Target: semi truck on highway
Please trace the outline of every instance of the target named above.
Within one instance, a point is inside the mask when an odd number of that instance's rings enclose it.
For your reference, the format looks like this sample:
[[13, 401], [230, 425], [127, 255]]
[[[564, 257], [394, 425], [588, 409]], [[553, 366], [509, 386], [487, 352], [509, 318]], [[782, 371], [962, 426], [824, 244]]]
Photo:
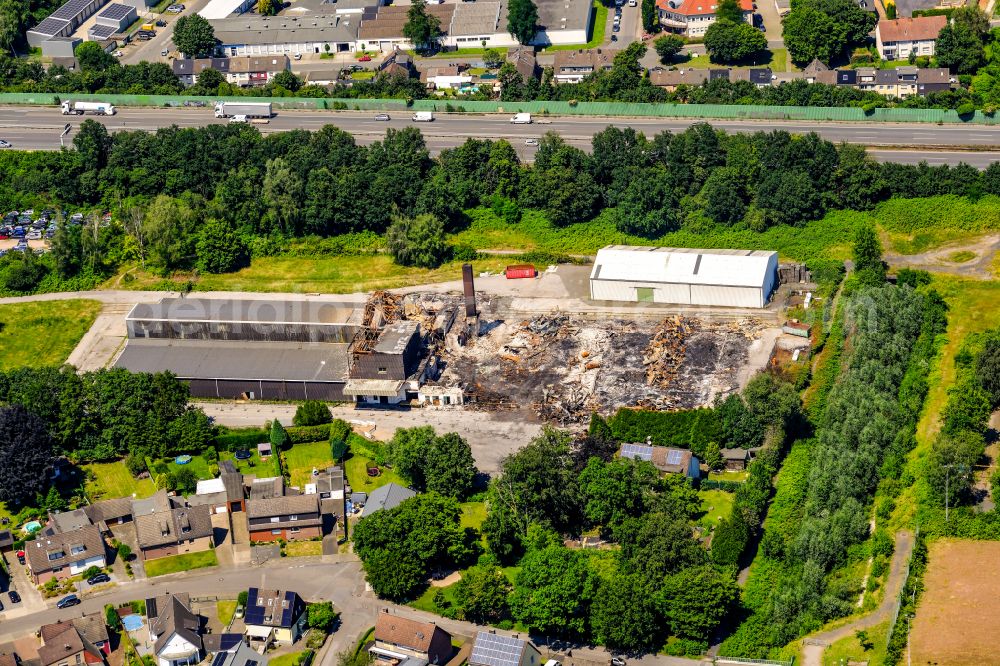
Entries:
[[244, 116], [249, 119], [256, 118], [270, 118], [273, 116], [271, 103], [250, 103], [220, 102], [215, 105], [215, 118], [228, 118], [238, 116]]
[[113, 104], [102, 102], [89, 102], [81, 101], [73, 102], [67, 101], [62, 103], [62, 115], [82, 115], [87, 112], [90, 112], [99, 115], [113, 115], [117, 112]]

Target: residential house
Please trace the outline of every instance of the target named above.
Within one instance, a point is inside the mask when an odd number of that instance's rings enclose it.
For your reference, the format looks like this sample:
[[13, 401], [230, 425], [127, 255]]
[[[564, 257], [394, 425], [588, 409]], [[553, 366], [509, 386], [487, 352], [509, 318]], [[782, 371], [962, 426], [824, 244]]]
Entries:
[[[54, 578], [62, 580], [79, 574], [93, 566], [104, 568], [107, 564], [105, 543], [99, 528], [93, 525], [85, 525], [71, 531], [37, 535], [35, 539], [24, 544], [24, 551], [34, 584], [42, 584]], [[50, 528], [44, 532], [53, 532]]]
[[700, 476], [700, 461], [688, 450], [672, 448], [648, 444], [633, 444], [627, 443], [621, 445], [618, 452], [619, 457], [640, 460], [649, 461], [661, 472], [675, 474], [682, 474], [694, 480]]
[[19, 666], [19, 657], [15, 654], [5, 654], [0, 654], [0, 666]]
[[250, 500], [247, 504], [247, 513], [250, 542], [265, 542], [283, 539], [287, 541], [306, 540], [322, 536], [322, 519], [318, 494], [284, 496], [265, 499]]
[[305, 84], [309, 85], [332, 86], [337, 84], [340, 79], [340, 68], [332, 66], [328, 68], [310, 70], [302, 75]]
[[315, 470], [314, 475], [310, 483], [305, 484], [304, 495], [318, 495], [320, 502], [320, 512], [323, 519], [323, 534], [333, 533], [338, 518], [346, 518], [346, 501], [344, 471], [340, 466], [333, 466], [324, 470]]
[[[217, 655], [221, 653], [233, 653], [240, 649], [240, 646], [247, 646], [242, 633], [210, 633], [202, 636], [203, 647], [206, 653], [210, 655]], [[254, 650], [250, 651], [257, 654]]]
[[284, 496], [286, 493], [283, 477], [264, 477], [254, 479], [251, 483], [249, 489], [249, 500], [258, 500]]
[[741, 448], [725, 448], [720, 450], [720, 454], [725, 465], [726, 471], [741, 471], [745, 470], [750, 460], [750, 454], [749, 450]]
[[610, 70], [613, 65], [614, 58], [619, 51], [615, 49], [596, 48], [598, 49], [588, 49], [556, 51], [553, 68], [553, 78], [556, 83], [578, 83], [595, 71]]
[[260, 654], [244, 642], [240, 640], [233, 649], [214, 653], [217, 655], [211, 666], [268, 666], [269, 662], [269, 657], [265, 654]]
[[163, 490], [147, 500], [138, 500], [133, 502], [134, 518], [138, 544], [143, 560], [149, 560], [163, 557], [208, 550], [212, 545], [213, 530], [210, 507], [206, 505], [188, 506], [183, 498], [169, 497]]
[[944, 16], [924, 16], [913, 18], [883, 19], [877, 23], [875, 31], [877, 51], [883, 60], [904, 60], [909, 58], [911, 53], [917, 56], [933, 56], [935, 52], [936, 39], [949, 20]]
[[110, 531], [109, 526], [125, 524], [132, 521], [132, 503], [130, 498], [118, 498], [99, 501], [85, 507], [84, 510], [92, 523], [100, 527], [104, 533]]
[[149, 636], [159, 666], [187, 666], [199, 663], [204, 656], [202, 633], [202, 618], [191, 610], [189, 594], [179, 593], [149, 598], [145, 601]]
[[245, 486], [243, 474], [238, 471], [232, 460], [223, 460], [219, 462], [220, 477], [226, 490], [230, 513], [245, 510]]
[[386, 76], [390, 77], [399, 76], [408, 78], [412, 75], [414, 70], [412, 57], [404, 51], [397, 49], [392, 49], [385, 57], [379, 65], [378, 70], [378, 76]]
[[540, 666], [543, 662], [540, 652], [530, 641], [516, 637], [499, 635], [492, 631], [478, 631], [468, 662], [469, 666]]
[[[674, 92], [679, 86], [684, 85], [691, 87], [699, 86], [713, 79], [711, 73], [717, 70], [689, 68], [683, 69], [666, 69], [658, 68], [650, 71], [649, 80], [652, 85], [663, 88], [669, 92]], [[718, 70], [724, 72], [728, 75], [728, 70]]]
[[947, 68], [924, 68], [917, 71], [917, 90], [916, 94], [925, 95], [935, 92], [939, 92], [950, 89], [956, 84], [956, 80], [952, 76]]
[[532, 47], [519, 46], [508, 49], [507, 54], [506, 61], [512, 64], [525, 82], [538, 77], [539, 70], [535, 53]]
[[186, 498], [187, 506], [207, 506], [211, 513], [227, 513], [229, 504], [224, 481], [220, 478], [213, 479], [201, 480], [198, 481], [195, 494]]
[[173, 72], [184, 85], [190, 86], [196, 84], [200, 73], [207, 69], [213, 69], [223, 74], [227, 82], [242, 87], [263, 86], [279, 72], [289, 69], [290, 61], [286, 54], [275, 54], [274, 55], [218, 57], [194, 59], [175, 59], [172, 63]]
[[[41, 644], [38, 650], [38, 661], [41, 666], [77, 666], [106, 664], [106, 653], [90, 641], [73, 622], [61, 622], [41, 626], [39, 630], [39, 636]], [[104, 635], [107, 644], [107, 633], [105, 628]]]
[[818, 82], [817, 79], [822, 73], [830, 71], [829, 67], [818, 59], [814, 59], [811, 63], [804, 68], [802, 72], [803, 78], [809, 83], [814, 83]]
[[111, 653], [111, 648], [110, 637], [103, 613], [94, 613], [89, 615], [82, 615], [81, 617], [70, 620], [70, 622], [77, 630], [84, 640], [88, 642], [102, 652], [107, 658]]
[[221, 73], [231, 83], [235, 83], [229, 76], [230, 59], [225, 57], [215, 57], [211, 58], [189, 59], [173, 59], [172, 64], [172, 69], [175, 76], [186, 86], [196, 85], [199, 75], [206, 69], [212, 69]]
[[246, 635], [253, 642], [257, 642], [266, 646], [273, 643], [282, 644], [290, 644], [296, 642], [305, 631], [307, 616], [305, 603], [297, 593], [288, 591], [252, 588], [248, 589], [248, 597], [244, 620], [246, 627]]
[[[703, 37], [709, 26], [715, 23], [718, 0], [656, 0], [656, 10], [660, 25], [670, 31], [689, 37]], [[738, 0], [744, 20], [752, 23], [753, 8], [753, 0]]]
[[395, 483], [389, 483], [374, 490], [370, 493], [364, 506], [363, 516], [368, 516], [378, 511], [392, 509], [398, 506], [406, 500], [416, 496], [416, 492]]
[[13, 550], [13, 545], [15, 538], [10, 530], [0, 530], [0, 553]]
[[433, 90], [458, 89], [468, 85], [472, 83], [473, 77], [466, 72], [468, 68], [463, 66], [454, 65], [445, 67], [431, 67], [421, 73], [421, 81], [425, 83], [428, 88]]
[[410, 659], [418, 660], [426, 664], [445, 664], [450, 659], [452, 651], [450, 634], [434, 623], [418, 621], [389, 613], [387, 608], [378, 614], [373, 635], [373, 642], [369, 652], [375, 663], [384, 666], [395, 666]]

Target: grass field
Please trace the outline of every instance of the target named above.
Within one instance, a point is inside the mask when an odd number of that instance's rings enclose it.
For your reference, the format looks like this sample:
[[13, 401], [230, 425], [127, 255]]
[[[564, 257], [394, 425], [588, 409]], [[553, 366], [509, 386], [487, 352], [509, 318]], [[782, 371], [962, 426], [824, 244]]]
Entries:
[[287, 468], [289, 472], [291, 485], [301, 488], [311, 480], [313, 467], [319, 470], [325, 469], [333, 464], [330, 445], [327, 441], [297, 444], [283, 452]]
[[[768, 67], [774, 72], [783, 72], [788, 71], [788, 57], [787, 50], [779, 48], [772, 50], [750, 62], [741, 64], [747, 66]], [[728, 68], [734, 66], [730, 64], [712, 63], [707, 54], [701, 54], [686, 59], [678, 58], [675, 64], [682, 64], [687, 67], [703, 69], [708, 68]], [[793, 71], [798, 70], [794, 66]]]
[[149, 578], [207, 567], [218, 566], [218, 561], [215, 551], [210, 549], [205, 551], [197, 552], [150, 560], [144, 563], [145, 572]]
[[396, 483], [405, 487], [409, 484], [391, 469], [382, 468], [380, 476], [375, 477], [368, 477], [366, 469], [371, 460], [365, 456], [365, 452], [352, 445], [352, 449], [348, 454], [344, 464], [345, 474], [352, 490], [368, 493], [377, 488], [392, 482]]
[[130, 497], [134, 494], [138, 498], [145, 498], [153, 495], [156, 490], [152, 480], [148, 478], [140, 480], [134, 478], [123, 463], [119, 461], [110, 463], [94, 463], [84, 466], [83, 470], [92, 472], [96, 477], [94, 481], [85, 483], [85, 491], [90, 500]]
[[64, 363], [77, 344], [93, 323], [101, 309], [99, 301], [77, 299], [71, 300], [20, 303], [0, 305], [0, 371], [25, 366], [57, 366]]
[[245, 475], [252, 474], [259, 477], [264, 477], [273, 475], [273, 466], [270, 461], [266, 463], [262, 462], [256, 450], [252, 450], [252, 457], [248, 460], [239, 461], [234, 458], [233, 453], [229, 452], [219, 452], [220, 460], [232, 460], [238, 471]]
[[868, 651], [864, 649], [857, 638], [853, 635], [835, 642], [824, 652], [823, 659], [824, 666], [842, 666], [848, 663], [859, 663], [880, 664], [884, 663], [885, 651], [887, 646], [888, 622], [884, 622], [867, 630], [868, 639], [870, 643]]
[[704, 525], [714, 529], [724, 517], [729, 517], [734, 499], [734, 494], [720, 490], [712, 489], [710, 490], [700, 490], [698, 494], [701, 500], [701, 508], [702, 512], [698, 517], [699, 522]]
[[714, 472], [715, 471], [709, 473], [708, 478], [710, 480], [717, 481], [744, 482], [748, 477], [750, 472], [744, 471], [728, 471]]
[[[449, 262], [434, 270], [397, 266], [388, 255], [366, 255], [368, 256], [270, 257], [255, 259], [251, 266], [234, 273], [216, 275], [206, 274], [196, 277], [186, 274], [179, 274], [167, 281], [148, 273], [138, 273], [135, 280], [120, 287], [131, 289], [164, 288], [180, 288], [191, 279], [196, 290], [288, 292], [299, 293], [351, 293], [395, 288], [451, 280], [461, 280], [461, 262]], [[500, 270], [510, 262], [502, 258], [490, 258], [473, 262], [476, 271]], [[116, 283], [114, 277], [107, 285]]]
[[220, 622], [223, 626], [228, 626], [235, 612], [237, 605], [237, 601], [234, 600], [224, 601], [217, 601], [217, 615]]
[[913, 663], [949, 666], [996, 663], [996, 628], [1000, 615], [996, 601], [1000, 594], [1000, 569], [995, 565], [1000, 559], [1000, 543], [983, 541], [961, 541], [942, 539], [930, 544], [928, 566], [924, 579], [924, 590], [913, 622], [910, 641]]
[[286, 555], [290, 557], [305, 556], [318, 556], [322, 555], [322, 541], [289, 541], [285, 547]]
[[966, 263], [977, 258], [977, 254], [975, 252], [968, 250], [961, 250], [951, 253], [947, 258], [948, 261], [954, 263]]
[[294, 666], [301, 658], [304, 652], [305, 651], [300, 651], [271, 658], [268, 663], [272, 666]]
[[214, 478], [214, 476], [211, 472], [209, 463], [201, 456], [192, 456], [191, 461], [184, 465], [179, 465], [171, 459], [168, 465], [171, 472], [175, 472], [181, 469], [186, 468], [191, 470], [197, 475], [198, 479], [203, 480]]
[[462, 510], [461, 521], [462, 528], [471, 527], [479, 530], [486, 518], [486, 506], [485, 502], [467, 502], [460, 505]]

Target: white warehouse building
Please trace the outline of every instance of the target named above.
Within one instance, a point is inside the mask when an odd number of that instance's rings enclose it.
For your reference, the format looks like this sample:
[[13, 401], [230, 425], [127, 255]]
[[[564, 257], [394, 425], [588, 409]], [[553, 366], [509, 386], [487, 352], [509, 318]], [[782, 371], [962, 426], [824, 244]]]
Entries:
[[771, 251], [686, 249], [614, 245], [599, 249], [590, 277], [590, 295], [592, 300], [623, 301], [694, 305], [764, 308], [777, 284], [778, 253]]

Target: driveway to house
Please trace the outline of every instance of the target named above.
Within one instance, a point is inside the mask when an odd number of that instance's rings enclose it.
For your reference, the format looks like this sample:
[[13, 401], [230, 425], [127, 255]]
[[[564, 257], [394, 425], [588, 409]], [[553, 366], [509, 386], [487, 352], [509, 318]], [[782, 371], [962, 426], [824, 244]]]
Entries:
[[882, 602], [876, 610], [869, 614], [834, 629], [809, 636], [802, 639], [803, 649], [803, 666], [822, 666], [824, 650], [838, 640], [854, 635], [856, 631], [870, 628], [891, 619], [900, 593], [905, 582], [908, 571], [908, 566], [914, 543], [914, 535], [908, 531], [899, 531], [896, 535], [894, 552]]

